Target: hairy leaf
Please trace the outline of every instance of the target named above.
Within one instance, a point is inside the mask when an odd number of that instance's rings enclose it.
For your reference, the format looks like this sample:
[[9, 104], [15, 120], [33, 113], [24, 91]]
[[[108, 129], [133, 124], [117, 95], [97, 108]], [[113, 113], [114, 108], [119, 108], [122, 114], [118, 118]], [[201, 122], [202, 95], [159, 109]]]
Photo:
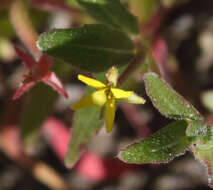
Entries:
[[203, 121], [191, 121], [187, 128], [186, 133], [187, 136], [191, 137], [195, 137], [200, 136], [198, 135], [205, 136], [207, 133], [207, 125], [208, 127], [207, 123], [206, 123]]
[[189, 140], [185, 134], [186, 126], [187, 128], [187, 123], [184, 121], [177, 121], [160, 130], [152, 136], [145, 139], [138, 143], [133, 144], [128, 147], [119, 153], [119, 159], [120, 159], [125, 162], [130, 163], [142, 164], [145, 163], [166, 163], [170, 161], [175, 158], [175, 157], [184, 153], [190, 144]]
[[124, 33], [101, 24], [95, 25], [86, 25], [82, 27], [78, 28], [68, 29], [59, 29], [48, 32], [41, 35], [37, 43], [40, 50], [56, 58], [58, 58], [70, 63], [80, 68], [85, 70], [94, 72], [103, 71], [109, 68], [114, 65], [120, 66], [128, 63], [132, 59], [136, 52], [132, 42]]
[[199, 120], [203, 120], [203, 118], [197, 110], [188, 102], [182, 97], [173, 90], [165, 81], [158, 77], [158, 75], [154, 73], [151, 72], [144, 75], [144, 79], [145, 83], [146, 91], [149, 97], [150, 97], [153, 104], [161, 113], [162, 114], [170, 118], [179, 119]]
[[213, 147], [213, 128], [211, 127], [209, 127], [208, 130], [208, 137], [206, 137], [201, 141], [197, 143], [193, 150], [195, 157], [203, 164], [207, 167], [208, 173], [208, 177], [209, 185], [212, 189], [213, 187]]
[[120, 2], [119, 0], [78, 0], [79, 4], [86, 9], [88, 13], [98, 21], [108, 25], [112, 27], [118, 27], [124, 31], [129, 32], [134, 34], [138, 34], [139, 32], [138, 23], [136, 17], [129, 13], [125, 8]]
[[86, 145], [93, 136], [98, 132], [102, 125], [102, 121], [100, 119], [100, 108], [97, 106], [93, 106], [88, 108], [78, 110], [75, 114], [71, 140], [70, 141], [68, 147], [68, 149], [65, 160], [65, 164], [69, 167], [73, 167], [76, 163], [84, 151]]

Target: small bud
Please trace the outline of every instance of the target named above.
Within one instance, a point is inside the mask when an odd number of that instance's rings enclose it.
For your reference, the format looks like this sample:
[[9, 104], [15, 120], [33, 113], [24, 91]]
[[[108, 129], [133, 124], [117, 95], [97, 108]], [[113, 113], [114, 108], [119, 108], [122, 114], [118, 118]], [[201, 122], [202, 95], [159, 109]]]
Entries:
[[106, 75], [107, 85], [111, 86], [116, 87], [118, 78], [118, 71], [116, 67], [114, 65], [108, 72]]

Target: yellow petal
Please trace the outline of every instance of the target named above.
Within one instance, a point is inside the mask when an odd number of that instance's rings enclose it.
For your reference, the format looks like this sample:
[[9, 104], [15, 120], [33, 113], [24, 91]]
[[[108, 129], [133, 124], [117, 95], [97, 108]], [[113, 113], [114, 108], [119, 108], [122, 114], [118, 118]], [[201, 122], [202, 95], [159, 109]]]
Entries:
[[112, 99], [106, 102], [105, 118], [105, 120], [106, 128], [107, 132], [111, 132], [112, 130], [113, 125], [115, 116], [115, 99]]
[[128, 103], [137, 104], [144, 104], [146, 102], [145, 99], [139, 96], [133, 92], [133, 93], [130, 97], [123, 99], [119, 100], [119, 101]]
[[89, 107], [93, 105], [94, 105], [92, 97], [92, 94], [89, 94], [91, 95], [84, 96], [76, 103], [70, 107], [72, 108], [70, 109], [77, 110], [83, 108]]
[[93, 103], [97, 105], [102, 106], [106, 103], [107, 97], [106, 99], [105, 89], [100, 89], [102, 90], [97, 90], [96, 92], [92, 93], [92, 99]]
[[93, 87], [94, 88], [104, 88], [105, 86], [105, 84], [99, 81], [92, 78], [87, 77], [79, 74], [78, 77], [78, 79], [89, 86]]
[[111, 88], [111, 91], [116, 99], [126, 98], [130, 97], [133, 93], [132, 91], [126, 91], [116, 88]]

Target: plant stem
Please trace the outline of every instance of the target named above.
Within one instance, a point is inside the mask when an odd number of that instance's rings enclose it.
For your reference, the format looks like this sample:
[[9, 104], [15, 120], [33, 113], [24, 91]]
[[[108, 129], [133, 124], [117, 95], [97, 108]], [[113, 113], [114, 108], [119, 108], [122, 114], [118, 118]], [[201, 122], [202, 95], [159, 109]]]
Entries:
[[10, 11], [10, 18], [13, 26], [18, 36], [30, 52], [35, 59], [37, 60], [40, 58], [41, 54], [41, 53], [36, 46], [36, 42], [38, 38], [38, 35], [33, 26], [31, 22], [27, 8], [25, 6], [24, 2], [21, 0], [16, 0], [11, 4]]
[[145, 54], [144, 52], [140, 50], [139, 52], [138, 50], [138, 52], [132, 61], [125, 70], [120, 76], [118, 80], [117, 86], [119, 87], [120, 86], [124, 83], [127, 79], [137, 68], [142, 62], [143, 59], [144, 61]]

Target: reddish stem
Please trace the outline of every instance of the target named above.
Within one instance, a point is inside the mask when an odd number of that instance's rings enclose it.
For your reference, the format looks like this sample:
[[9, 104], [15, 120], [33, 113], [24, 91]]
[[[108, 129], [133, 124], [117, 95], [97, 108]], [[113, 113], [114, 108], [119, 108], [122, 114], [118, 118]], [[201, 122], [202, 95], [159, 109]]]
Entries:
[[31, 23], [28, 13], [23, 1], [21, 0], [16, 0], [11, 4], [10, 11], [10, 17], [12, 24], [15, 29], [18, 36], [22, 41], [27, 48], [35, 59], [36, 60], [37, 60], [41, 57], [41, 53], [36, 46], [36, 42], [38, 38], [38, 35], [33, 26]]
[[125, 70], [120, 76], [118, 80], [118, 85], [117, 83], [118, 88], [120, 86], [126, 81], [130, 74], [132, 74], [142, 62], [142, 61], [144, 58], [144, 53], [141, 51], [139, 51], [136, 55], [132, 61]]

